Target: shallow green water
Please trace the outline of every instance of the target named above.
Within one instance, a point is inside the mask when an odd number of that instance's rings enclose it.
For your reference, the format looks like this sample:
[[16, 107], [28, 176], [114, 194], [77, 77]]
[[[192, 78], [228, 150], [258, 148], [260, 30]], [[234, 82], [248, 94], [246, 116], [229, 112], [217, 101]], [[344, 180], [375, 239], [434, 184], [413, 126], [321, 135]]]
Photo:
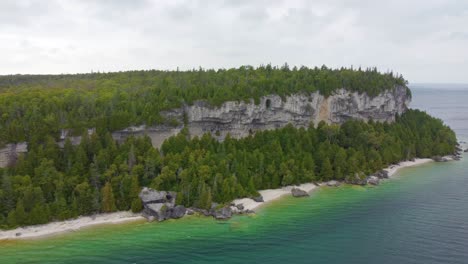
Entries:
[[285, 198], [266, 206], [255, 216], [240, 216], [221, 223], [205, 217], [193, 217], [161, 223], [130, 223], [119, 225], [91, 228], [81, 231], [40, 240], [0, 243], [0, 263], [173, 263], [189, 262], [194, 263], [220, 262], [227, 263], [253, 263], [257, 262], [282, 263], [445, 263], [466, 263], [468, 258], [468, 188], [467, 161], [439, 164], [430, 164], [402, 170], [399, 177], [375, 187], [344, 186], [339, 188], [323, 188], [304, 199]]

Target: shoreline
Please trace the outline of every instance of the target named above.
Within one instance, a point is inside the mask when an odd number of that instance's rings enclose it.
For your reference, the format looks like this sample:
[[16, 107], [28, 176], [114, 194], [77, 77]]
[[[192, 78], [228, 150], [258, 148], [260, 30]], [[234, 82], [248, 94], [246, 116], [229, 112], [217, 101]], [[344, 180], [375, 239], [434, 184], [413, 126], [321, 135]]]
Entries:
[[[62, 233], [75, 231], [92, 226], [106, 224], [117, 224], [127, 222], [142, 220], [147, 220], [140, 214], [136, 214], [126, 211], [103, 214], [98, 214], [94, 216], [81, 216], [75, 219], [53, 222], [42, 225], [27, 226], [9, 230], [0, 230], [0, 241], [8, 240], [41, 238]], [[309, 194], [320, 187], [328, 185], [326, 181], [317, 185], [313, 183], [306, 183], [295, 186], [286, 186], [281, 188], [275, 189], [260, 190], [259, 193], [263, 198], [263, 202], [257, 202], [250, 198], [243, 198], [232, 201], [234, 205], [242, 204], [245, 210], [249, 210], [254, 211], [270, 202], [291, 194], [292, 188], [299, 188]], [[389, 179], [395, 175], [400, 169], [410, 167], [416, 166], [432, 162], [436, 162], [432, 159], [427, 158], [425, 159], [416, 159], [413, 161], [404, 161], [383, 169], [388, 172]]]
[[140, 214], [136, 214], [126, 211], [113, 212], [115, 213], [98, 214], [94, 216], [81, 216], [75, 219], [53, 222], [41, 225], [26, 226], [10, 230], [0, 230], [0, 242], [6, 240], [27, 239], [42, 238], [53, 235], [56, 235], [60, 233], [66, 233], [75, 231], [92, 226], [106, 224], [117, 224], [127, 222], [142, 220], [147, 220]]
[[[288, 186], [276, 189], [272, 189], [262, 190], [258, 192], [263, 196], [264, 202], [255, 202], [252, 198], [247, 198], [237, 199], [232, 202], [235, 204], [242, 204], [246, 210], [250, 210], [254, 211], [258, 209], [269, 202], [276, 200], [287, 195], [291, 195], [291, 189], [295, 187], [305, 191], [309, 194], [318, 188], [327, 185], [327, 182], [318, 183], [318, 186], [312, 183], [307, 183], [296, 186]], [[383, 170], [387, 171], [389, 178], [395, 175], [400, 169], [410, 167], [417, 166], [432, 162], [436, 162], [432, 159], [425, 158], [421, 159], [416, 159], [413, 161], [404, 161], [397, 164], [391, 165]], [[342, 184], [342, 182], [339, 183]]]

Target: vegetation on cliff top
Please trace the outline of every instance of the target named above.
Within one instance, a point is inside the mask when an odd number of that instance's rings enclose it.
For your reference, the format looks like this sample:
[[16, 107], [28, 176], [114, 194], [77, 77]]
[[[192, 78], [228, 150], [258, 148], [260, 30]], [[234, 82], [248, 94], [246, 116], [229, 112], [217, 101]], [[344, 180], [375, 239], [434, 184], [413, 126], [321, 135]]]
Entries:
[[375, 68], [363, 70], [359, 69], [331, 69], [324, 66], [320, 68], [295, 67], [291, 69], [286, 65], [279, 67], [267, 65], [256, 68], [245, 66], [235, 69], [176, 71], [141, 71], [63, 75], [20, 75], [0, 76], [0, 144], [12, 142], [44, 142], [47, 136], [59, 137], [61, 128], [71, 129], [74, 135], [78, 135], [88, 128], [96, 128], [99, 133], [103, 134], [133, 125], [145, 124], [150, 125], [171, 122], [160, 115], [160, 111], [178, 107], [185, 103], [189, 104], [196, 100], [205, 100], [214, 105], [219, 105], [223, 102], [231, 100], [247, 100], [253, 98], [257, 101], [262, 95], [277, 94], [283, 96], [294, 93], [319, 91], [324, 95], [329, 96], [337, 89], [342, 88], [375, 96], [385, 90], [392, 89], [396, 86], [406, 86], [406, 82], [403, 78], [392, 73], [379, 73]]
[[200, 138], [188, 139], [186, 131], [165, 141], [160, 150], [153, 148], [149, 138], [128, 138], [123, 144], [117, 144], [109, 133], [88, 135], [84, 133], [82, 142], [75, 147], [68, 140], [62, 150], [50, 135], [44, 143], [31, 145], [30, 151], [19, 159], [15, 167], [0, 169], [0, 226], [7, 227], [45, 223], [52, 220], [61, 220], [82, 215], [119, 210], [141, 210], [141, 202], [138, 197], [140, 186], [149, 186], [161, 190], [178, 191], [177, 203], [189, 206], [207, 207], [213, 202], [226, 203], [235, 198], [257, 195], [257, 190], [307, 182], [336, 179], [341, 180], [358, 175], [362, 176], [372, 173], [398, 161], [419, 157], [450, 154], [455, 151], [456, 139], [454, 132], [440, 121], [416, 110], [409, 110], [392, 124], [356, 121], [348, 121], [340, 126], [321, 123], [316, 128], [298, 129], [290, 126], [277, 130], [260, 132], [243, 139], [226, 138], [225, 142], [218, 142], [207, 134]]

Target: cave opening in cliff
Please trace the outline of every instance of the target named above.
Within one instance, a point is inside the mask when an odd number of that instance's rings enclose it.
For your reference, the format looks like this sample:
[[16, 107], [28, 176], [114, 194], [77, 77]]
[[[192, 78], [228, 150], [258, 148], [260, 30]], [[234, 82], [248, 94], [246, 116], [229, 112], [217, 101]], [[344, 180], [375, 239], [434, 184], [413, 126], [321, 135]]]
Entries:
[[267, 99], [265, 103], [266, 109], [268, 109], [268, 111], [271, 107], [271, 100], [269, 99]]

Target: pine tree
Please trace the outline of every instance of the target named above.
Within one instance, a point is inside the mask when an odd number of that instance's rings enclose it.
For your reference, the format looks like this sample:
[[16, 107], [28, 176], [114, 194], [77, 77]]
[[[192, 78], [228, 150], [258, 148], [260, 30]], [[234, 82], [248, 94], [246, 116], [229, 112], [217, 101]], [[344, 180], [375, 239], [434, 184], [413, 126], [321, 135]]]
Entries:
[[23, 225], [27, 224], [27, 214], [26, 214], [22, 199], [19, 199], [17, 203], [15, 213], [15, 221], [17, 225]]
[[1, 191], [2, 195], [0, 196], [0, 200], [1, 204], [0, 207], [0, 214], [6, 214], [10, 211], [15, 208], [15, 206], [14, 195], [10, 177], [6, 171], [2, 174], [2, 186]]
[[198, 203], [198, 207], [200, 208], [209, 210], [211, 208], [212, 200], [211, 192], [210, 188], [205, 185], [207, 184], [202, 184], [201, 190]]
[[115, 201], [113, 192], [111, 184], [108, 182], [107, 182], [101, 191], [102, 197], [102, 208], [101, 210], [106, 213], [115, 211], [116, 209]]
[[323, 180], [331, 180], [333, 177], [333, 169], [329, 159], [327, 157], [322, 164], [321, 176]]

